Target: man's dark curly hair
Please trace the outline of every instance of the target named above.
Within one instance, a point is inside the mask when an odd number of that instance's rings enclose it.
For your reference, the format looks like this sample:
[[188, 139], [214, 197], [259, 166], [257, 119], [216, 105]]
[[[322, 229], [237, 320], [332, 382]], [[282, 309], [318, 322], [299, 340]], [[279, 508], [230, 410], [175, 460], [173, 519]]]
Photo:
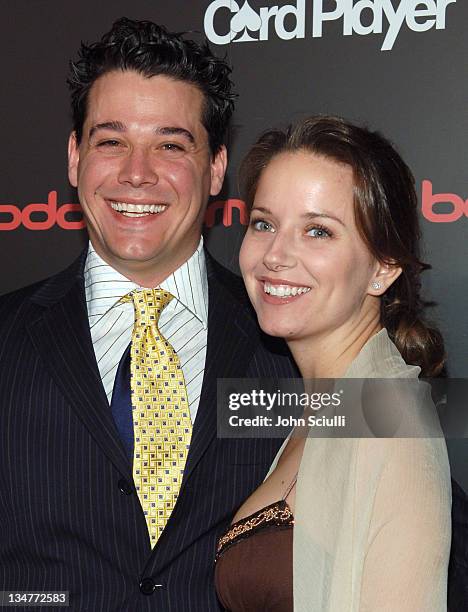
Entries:
[[206, 42], [202, 45], [190, 40], [185, 40], [182, 34], [169, 32], [163, 27], [149, 21], [135, 21], [122, 17], [115, 22], [110, 30], [99, 41], [89, 45], [82, 43], [77, 62], [70, 62], [70, 72], [67, 81], [70, 88], [74, 128], [79, 143], [82, 137], [83, 127], [86, 116], [89, 92], [94, 82], [101, 76], [111, 71], [135, 71], [148, 78], [158, 75], [165, 75], [174, 79], [192, 84], [200, 90], [205, 98], [201, 121], [209, 135], [209, 144], [212, 154], [216, 154], [223, 143], [228, 124], [233, 111], [235, 94], [232, 93], [232, 84], [229, 77], [231, 71], [225, 61], [214, 56]]

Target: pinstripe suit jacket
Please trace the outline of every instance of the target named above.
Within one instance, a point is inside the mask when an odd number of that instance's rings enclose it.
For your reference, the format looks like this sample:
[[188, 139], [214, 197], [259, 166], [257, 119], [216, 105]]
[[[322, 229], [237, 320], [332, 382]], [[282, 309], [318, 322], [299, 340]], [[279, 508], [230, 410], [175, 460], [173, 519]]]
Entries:
[[0, 298], [0, 523], [0, 590], [69, 590], [71, 610], [96, 612], [119, 611], [202, 612], [219, 611], [212, 578], [216, 540], [236, 510], [262, 480], [282, 440], [221, 440], [216, 437], [216, 377], [295, 376], [295, 371], [282, 343], [266, 338], [259, 331], [240, 280], [207, 257], [209, 293], [208, 347], [203, 387], [180, 497], [166, 528], [156, 547], [151, 551], [142, 509], [132, 486], [132, 470], [116, 430], [100, 378], [91, 341], [83, 283], [84, 253], [71, 267], [48, 280]]

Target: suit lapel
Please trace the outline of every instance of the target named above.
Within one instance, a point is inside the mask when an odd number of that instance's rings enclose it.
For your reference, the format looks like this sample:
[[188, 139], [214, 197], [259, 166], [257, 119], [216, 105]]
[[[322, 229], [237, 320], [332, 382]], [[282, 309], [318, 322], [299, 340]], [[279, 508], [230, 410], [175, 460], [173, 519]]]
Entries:
[[97, 443], [109, 458], [122, 473], [131, 478], [131, 468], [119, 439], [100, 377], [92, 344], [88, 320], [82, 272], [85, 258], [84, 253], [70, 268], [44, 284], [31, 300], [37, 305], [37, 315], [31, 318], [28, 331], [34, 346], [53, 379]]
[[207, 254], [207, 266], [209, 294], [207, 354], [201, 396], [193, 429], [191, 445], [184, 474], [184, 484], [202, 457], [212, 439], [216, 436], [217, 422], [217, 378], [243, 378], [258, 341], [258, 330], [247, 303], [240, 299], [238, 294], [244, 297], [242, 280], [223, 269]]
[[[86, 257], [85, 251], [72, 266], [43, 284], [32, 298], [37, 310], [36, 316], [32, 316], [28, 331], [34, 346], [51, 376], [100, 447], [121, 472], [131, 478], [131, 468], [120, 440], [100, 378], [90, 334], [83, 281], [83, 270]], [[258, 330], [245, 297], [242, 280], [225, 270], [206, 253], [209, 294], [207, 356], [201, 395], [184, 477], [184, 484], [202, 457], [211, 441], [216, 435], [217, 417], [217, 378], [242, 378], [258, 341]]]

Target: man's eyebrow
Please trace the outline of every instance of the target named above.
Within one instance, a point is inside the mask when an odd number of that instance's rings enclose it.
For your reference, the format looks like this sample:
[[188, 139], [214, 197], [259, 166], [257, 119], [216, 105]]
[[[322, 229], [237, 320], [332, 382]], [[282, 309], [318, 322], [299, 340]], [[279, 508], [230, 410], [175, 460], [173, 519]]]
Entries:
[[[314, 211], [310, 211], [300, 216], [306, 220], [310, 220], [318, 218], [328, 218], [336, 221], [343, 226], [345, 226], [342, 220], [335, 216], [331, 214], [322, 212]], [[272, 211], [266, 207], [253, 207], [252, 212], [256, 211], [268, 214], [272, 214]]]
[[169, 127], [160, 127], [155, 130], [157, 134], [165, 136], [180, 135], [185, 137], [191, 144], [195, 144], [195, 139], [192, 133], [188, 130], [184, 128], [168, 126]]
[[[195, 139], [192, 133], [188, 129], [172, 126], [171, 126], [156, 128], [155, 133], [159, 135], [166, 136], [180, 135], [186, 138], [191, 144], [195, 144]], [[91, 126], [89, 133], [89, 139], [99, 130], [109, 130], [116, 131], [121, 133], [126, 131], [126, 127], [121, 121], [110, 121], [101, 123]]]
[[102, 130], [110, 130], [120, 132], [125, 132], [126, 128], [124, 124], [119, 121], [108, 121], [110, 122], [105, 122], [97, 124], [91, 127], [89, 133], [89, 138], [91, 138], [97, 131]]

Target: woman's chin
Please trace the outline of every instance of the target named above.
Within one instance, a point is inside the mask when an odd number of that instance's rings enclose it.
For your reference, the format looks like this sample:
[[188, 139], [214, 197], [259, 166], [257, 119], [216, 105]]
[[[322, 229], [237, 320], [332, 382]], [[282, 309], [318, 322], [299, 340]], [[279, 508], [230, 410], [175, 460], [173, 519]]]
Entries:
[[263, 321], [259, 318], [259, 324], [263, 332], [271, 336], [283, 338], [287, 340], [296, 337], [297, 331], [289, 324], [282, 324], [278, 322], [267, 321]]

